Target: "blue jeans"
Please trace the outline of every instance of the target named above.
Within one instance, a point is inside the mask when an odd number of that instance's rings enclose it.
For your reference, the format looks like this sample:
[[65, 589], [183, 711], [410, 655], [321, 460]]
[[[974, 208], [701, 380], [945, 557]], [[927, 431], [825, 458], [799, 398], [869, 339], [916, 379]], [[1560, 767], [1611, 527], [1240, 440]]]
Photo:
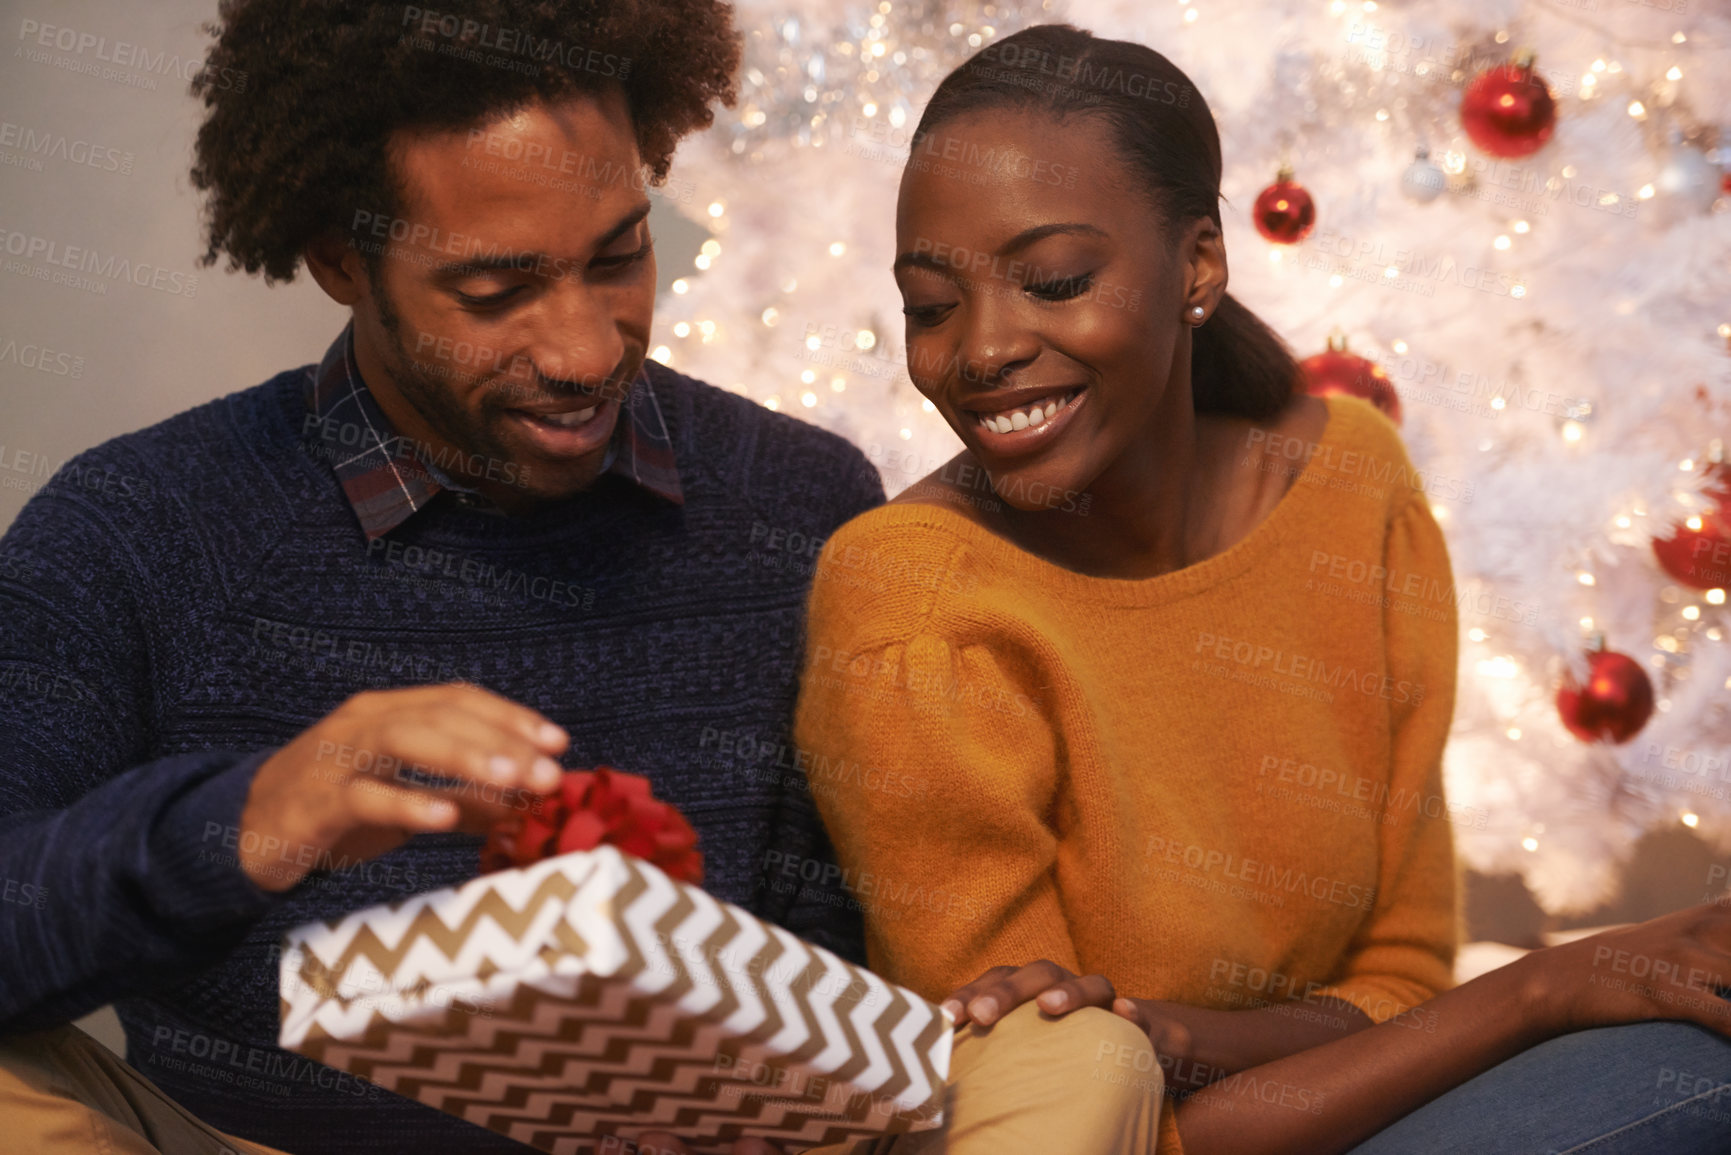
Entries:
[[1352, 1149], [1351, 1155], [1450, 1155], [1463, 1152], [1520, 1155], [1718, 1155], [1731, 1151], [1731, 1040], [1688, 1022], [1655, 1021], [1568, 1034], [1536, 1046], [1450, 1091]]

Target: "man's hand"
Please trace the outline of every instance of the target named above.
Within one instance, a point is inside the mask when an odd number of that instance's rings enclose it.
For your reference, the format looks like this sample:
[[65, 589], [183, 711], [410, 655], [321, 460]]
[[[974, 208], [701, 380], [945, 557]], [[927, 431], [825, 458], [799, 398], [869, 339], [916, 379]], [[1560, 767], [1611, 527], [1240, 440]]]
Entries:
[[988, 1027], [1023, 1003], [1033, 1000], [1048, 1014], [1062, 1014], [1087, 1006], [1111, 1009], [1116, 993], [1110, 981], [1099, 974], [1079, 977], [1058, 964], [1042, 959], [1020, 967], [1000, 966], [992, 968], [950, 995], [941, 1006], [952, 1015], [958, 1026], [971, 1020]]
[[[460, 829], [482, 834], [503, 817], [529, 809], [536, 795], [555, 791], [564, 771], [552, 758], [568, 747], [569, 735], [539, 713], [469, 683], [359, 692], [281, 749], [258, 768], [241, 816], [238, 844], [241, 867], [260, 889], [285, 892], [330, 855], [367, 859], [394, 848], [416, 833]], [[415, 773], [454, 781], [441, 788], [414, 782]]]

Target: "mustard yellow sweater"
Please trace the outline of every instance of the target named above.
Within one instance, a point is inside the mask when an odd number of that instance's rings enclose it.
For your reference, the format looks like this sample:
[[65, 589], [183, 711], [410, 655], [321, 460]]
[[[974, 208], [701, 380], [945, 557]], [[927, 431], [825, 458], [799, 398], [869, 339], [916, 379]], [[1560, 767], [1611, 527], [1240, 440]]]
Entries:
[[[1379, 1022], [1449, 986], [1457, 934], [1451, 823], [1464, 817], [1445, 803], [1439, 766], [1452, 711], [1456, 663], [1456, 607], [1445, 544], [1394, 427], [1365, 402], [1335, 398], [1319, 442], [1247, 437], [1244, 453], [1299, 476], [1267, 518], [1231, 548], [1198, 564], [1147, 580], [1094, 579], [1040, 560], [947, 508], [912, 503], [884, 505], [845, 524], [823, 548], [814, 585], [795, 740], [849, 886], [865, 913], [869, 962], [880, 973], [936, 1000], [990, 966], [1049, 958], [1080, 973], [1104, 973], [1121, 994], [1227, 1009], [1326, 995], [1348, 1000]], [[1168, 1110], [1162, 1151], [1175, 1150]]]

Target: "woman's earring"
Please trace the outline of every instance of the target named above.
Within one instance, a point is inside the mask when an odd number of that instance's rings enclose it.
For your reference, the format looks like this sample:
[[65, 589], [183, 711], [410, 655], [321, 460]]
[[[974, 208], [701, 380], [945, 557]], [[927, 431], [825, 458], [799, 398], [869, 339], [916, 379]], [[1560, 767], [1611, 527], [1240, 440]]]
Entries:
[[1199, 325], [1203, 322], [1206, 310], [1203, 305], [1196, 305], [1191, 307], [1190, 312], [1192, 324]]

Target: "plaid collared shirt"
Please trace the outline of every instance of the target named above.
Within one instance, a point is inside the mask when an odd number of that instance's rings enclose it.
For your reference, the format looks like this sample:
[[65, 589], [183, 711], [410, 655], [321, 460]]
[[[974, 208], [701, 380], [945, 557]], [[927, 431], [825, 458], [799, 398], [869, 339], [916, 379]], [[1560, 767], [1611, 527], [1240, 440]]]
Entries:
[[[491, 508], [492, 504], [475, 490], [458, 484], [426, 457], [431, 448], [398, 434], [363, 382], [353, 351], [352, 322], [332, 344], [318, 367], [307, 374], [305, 400], [324, 444], [338, 450], [330, 462], [369, 541], [388, 533], [447, 488], [466, 504]], [[674, 503], [684, 504], [672, 445], [647, 373], [638, 374], [609, 445], [604, 471], [621, 475]]]

